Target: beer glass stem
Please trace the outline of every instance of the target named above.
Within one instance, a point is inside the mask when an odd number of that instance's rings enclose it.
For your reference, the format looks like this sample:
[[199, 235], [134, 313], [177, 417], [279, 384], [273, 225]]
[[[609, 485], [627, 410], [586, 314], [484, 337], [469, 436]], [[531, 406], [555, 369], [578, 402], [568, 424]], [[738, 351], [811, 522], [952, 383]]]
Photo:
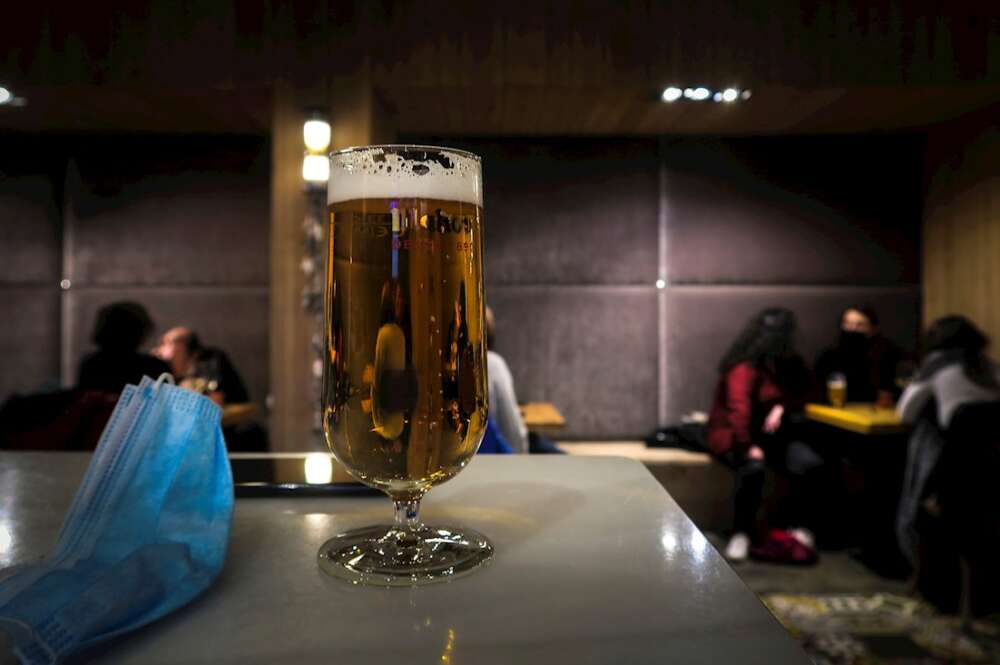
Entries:
[[413, 529], [420, 526], [420, 523], [418, 515], [420, 506], [420, 499], [408, 499], [406, 500], [394, 500], [395, 522], [396, 527], [402, 529]]

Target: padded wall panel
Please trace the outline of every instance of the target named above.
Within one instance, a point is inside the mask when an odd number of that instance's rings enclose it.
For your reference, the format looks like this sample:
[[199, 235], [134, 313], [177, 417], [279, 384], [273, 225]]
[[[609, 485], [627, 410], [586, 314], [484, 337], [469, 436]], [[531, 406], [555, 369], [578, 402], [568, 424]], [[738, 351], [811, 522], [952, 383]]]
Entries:
[[532, 284], [651, 284], [657, 279], [658, 168], [656, 140], [591, 139], [526, 139], [465, 141], [429, 139], [439, 144], [468, 148], [483, 157], [485, 204], [485, 253], [487, 278], [492, 285]]
[[0, 361], [3, 365], [0, 371], [0, 402], [13, 393], [29, 394], [42, 389], [58, 388], [59, 383], [60, 339], [59, 335], [60, 305], [60, 291], [54, 287], [17, 287], [0, 285]]
[[73, 220], [72, 258], [75, 282], [90, 285], [266, 285], [269, 280], [269, 199], [267, 145], [260, 138], [189, 139], [157, 140], [139, 145], [110, 140], [107, 146], [87, 142], [80, 147], [69, 180]]
[[506, 359], [511, 369], [520, 401], [550, 401], [566, 416], [567, 427], [556, 435], [560, 438], [574, 439], [630, 438], [644, 435], [656, 425], [657, 349], [656, 327], [657, 317], [655, 288], [642, 287], [497, 287], [488, 289], [488, 301], [495, 312], [497, 324], [497, 349]]
[[44, 284], [54, 288], [60, 280], [61, 266], [61, 237], [60, 218], [52, 182], [48, 176], [43, 174], [15, 175], [4, 174], [0, 166], [0, 283], [17, 284]]
[[922, 168], [922, 142], [912, 137], [772, 137], [751, 139], [673, 140], [664, 142], [668, 252], [667, 270], [672, 283], [864, 285], [914, 284], [919, 283]]
[[161, 333], [172, 326], [185, 325], [195, 330], [206, 345], [219, 347], [229, 355], [247, 385], [251, 398], [263, 408], [268, 388], [269, 367], [268, 330], [269, 311], [267, 289], [217, 289], [166, 288], [162, 289], [81, 289], [70, 292], [70, 350], [74, 368], [85, 353], [94, 350], [91, 337], [97, 311], [105, 304], [122, 300], [137, 301], [147, 308], [156, 326], [155, 336], [145, 344], [150, 348]]

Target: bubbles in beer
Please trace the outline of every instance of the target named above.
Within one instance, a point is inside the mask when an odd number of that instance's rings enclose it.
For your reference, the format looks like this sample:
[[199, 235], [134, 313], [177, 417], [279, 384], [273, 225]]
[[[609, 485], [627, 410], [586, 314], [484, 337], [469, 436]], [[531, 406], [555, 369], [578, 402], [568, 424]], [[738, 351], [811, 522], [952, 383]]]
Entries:
[[483, 319], [480, 208], [467, 202], [396, 197], [338, 201], [330, 204], [327, 349], [349, 349], [349, 353], [328, 353], [324, 376], [324, 424], [329, 445], [336, 456], [355, 476], [396, 496], [420, 496], [426, 489], [455, 475], [474, 455], [485, 428], [487, 400]]

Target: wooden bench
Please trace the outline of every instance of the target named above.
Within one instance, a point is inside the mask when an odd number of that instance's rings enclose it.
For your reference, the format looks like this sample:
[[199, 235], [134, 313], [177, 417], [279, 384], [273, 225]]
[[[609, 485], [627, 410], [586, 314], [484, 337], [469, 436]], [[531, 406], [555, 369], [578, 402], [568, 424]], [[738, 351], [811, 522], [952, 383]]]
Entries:
[[733, 510], [733, 475], [731, 471], [714, 460], [709, 454], [673, 448], [649, 448], [641, 441], [604, 441], [598, 442], [574, 441], [557, 443], [559, 448], [572, 455], [621, 456], [641, 461], [698, 527], [704, 530], [721, 532], [731, 528]]

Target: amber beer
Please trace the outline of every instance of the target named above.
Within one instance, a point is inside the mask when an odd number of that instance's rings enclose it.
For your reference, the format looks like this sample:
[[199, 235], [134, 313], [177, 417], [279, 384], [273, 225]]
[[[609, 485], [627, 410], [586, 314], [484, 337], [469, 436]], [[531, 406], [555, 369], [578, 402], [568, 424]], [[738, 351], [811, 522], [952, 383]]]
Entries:
[[841, 374], [833, 374], [827, 378], [827, 397], [831, 405], [837, 408], [843, 408], [846, 403], [847, 382], [845, 376]]
[[488, 403], [482, 281], [481, 228], [482, 212], [477, 168], [474, 186], [455, 175], [456, 164], [451, 164], [450, 177], [435, 181], [437, 162], [394, 174], [392, 160], [382, 163], [366, 154], [363, 161], [331, 180], [328, 197], [329, 227], [326, 297], [327, 317], [324, 377], [324, 428], [329, 448], [354, 476], [397, 499], [418, 498], [429, 488], [456, 475], [477, 451], [486, 423]]

